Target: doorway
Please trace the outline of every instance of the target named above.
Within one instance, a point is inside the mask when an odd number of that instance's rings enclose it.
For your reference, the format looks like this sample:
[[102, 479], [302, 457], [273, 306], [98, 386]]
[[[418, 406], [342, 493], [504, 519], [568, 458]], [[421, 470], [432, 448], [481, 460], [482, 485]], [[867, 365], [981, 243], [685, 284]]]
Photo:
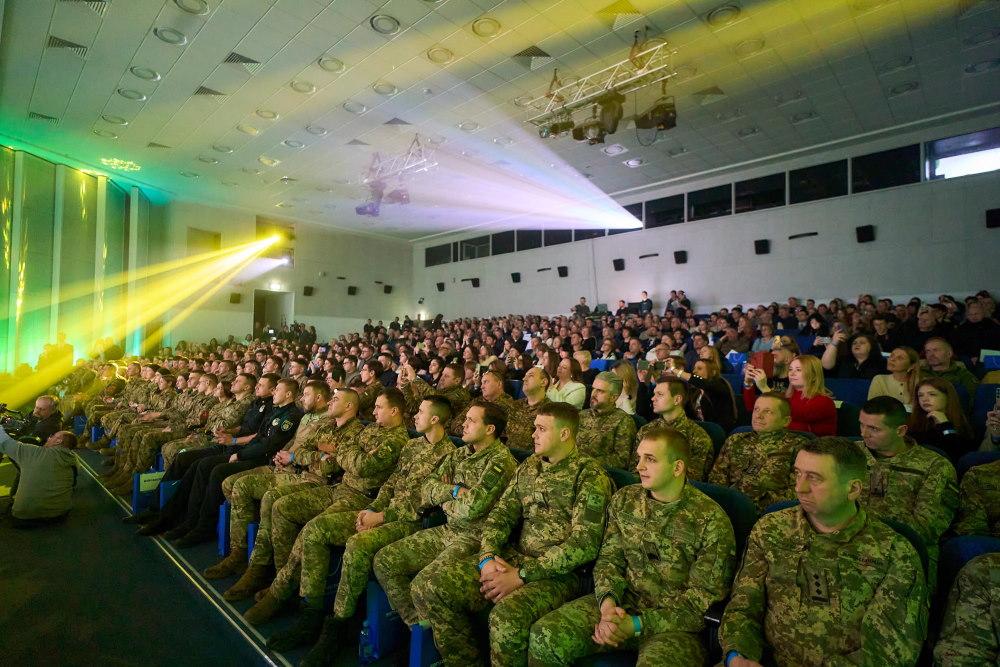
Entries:
[[[255, 289], [253, 309], [254, 337], [267, 339], [275, 335], [283, 325], [289, 325], [293, 322], [294, 306], [294, 293], [259, 289]], [[269, 329], [276, 333], [268, 331]]]

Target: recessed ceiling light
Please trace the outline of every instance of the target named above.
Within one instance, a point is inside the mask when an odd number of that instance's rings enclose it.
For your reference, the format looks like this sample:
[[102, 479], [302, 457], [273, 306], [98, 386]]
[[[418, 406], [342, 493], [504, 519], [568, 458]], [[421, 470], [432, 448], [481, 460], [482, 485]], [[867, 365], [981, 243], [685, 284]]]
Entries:
[[759, 128], [755, 126], [750, 126], [748, 127], [742, 128], [737, 132], [738, 136], [744, 138], [756, 135], [760, 132]]
[[430, 61], [436, 64], [448, 64], [454, 57], [454, 53], [449, 49], [443, 46], [438, 45], [430, 47], [427, 52], [427, 56]]
[[130, 72], [135, 76], [141, 79], [149, 81], [158, 81], [161, 79], [161, 75], [156, 70], [149, 68], [136, 66], [130, 67]]
[[219, 160], [213, 157], [209, 156], [201, 156], [197, 159], [200, 161], [207, 164], [219, 164]]
[[120, 158], [101, 158], [101, 162], [103, 165], [115, 170], [129, 172], [133, 172], [141, 170], [141, 166], [132, 161], [119, 159]]
[[280, 202], [275, 204], [276, 207], [283, 208], [292, 208], [295, 206], [291, 204], [283, 202]]
[[297, 181], [298, 179], [292, 177], [285, 175], [287, 176], [282, 176], [279, 180], [283, 183], [281, 184], [287, 185]]
[[189, 178], [199, 178], [200, 174], [194, 172], [186, 171], [180, 171], [179, 174], [184, 177]]
[[280, 160], [275, 159], [265, 156], [260, 156], [257, 161], [265, 166], [272, 167], [276, 166], [280, 164]]
[[292, 140], [288, 139], [283, 141], [282, 144], [287, 147], [296, 149], [301, 148], [305, 145], [304, 143], [296, 140]]
[[981, 30], [963, 39], [963, 43], [970, 46], [974, 46], [986, 43], [1000, 37], [1000, 28], [989, 28], [987, 29]]
[[458, 128], [464, 131], [469, 132], [473, 132], [479, 129], [480, 125], [476, 122], [472, 121], [464, 121], [458, 124]]
[[259, 134], [259, 130], [255, 127], [247, 124], [237, 124], [237, 130], [245, 134], [252, 136], [256, 136]]
[[627, 152], [627, 148], [620, 144], [611, 144], [601, 149], [601, 152], [609, 156], [615, 156]]
[[238, 187], [239, 185], [238, 183], [231, 181], [224, 180], [220, 182], [225, 186], [234, 187]]
[[245, 173], [252, 175], [259, 175], [262, 173], [261, 170], [248, 167], [245, 167], [241, 169]]
[[623, 164], [630, 168], [637, 168], [645, 164], [645, 160], [637, 157], [638, 158], [631, 158], [623, 162]]
[[783, 106], [802, 99], [804, 98], [804, 93], [799, 90], [795, 90], [788, 93], [779, 93], [774, 96], [774, 100], [777, 106]]
[[278, 113], [272, 110], [264, 109], [257, 109], [255, 113], [259, 117], [266, 120], [275, 120], [280, 117]]
[[143, 93], [134, 89], [120, 88], [116, 91], [120, 96], [133, 101], [147, 101], [147, 96]]
[[400, 29], [400, 24], [397, 19], [389, 15], [382, 14], [371, 16], [369, 21], [371, 28], [377, 32], [384, 35], [390, 35], [398, 33]]
[[811, 120], [817, 119], [819, 117], [817, 113], [811, 110], [806, 110], [808, 111], [799, 112], [795, 114], [791, 117], [791, 121], [793, 124], [797, 124]]
[[876, 67], [876, 72], [879, 74], [886, 74], [900, 70], [911, 65], [913, 61], [913, 57], [909, 55], [891, 59], [882, 63]]
[[168, 44], [176, 46], [182, 46], [186, 44], [188, 40], [187, 36], [183, 33], [173, 28], [167, 27], [154, 28], [154, 35], [162, 41]]
[[1000, 66], [1000, 59], [990, 59], [967, 65], [964, 67], [964, 71], [968, 74], [978, 74], [994, 70], [995, 69]]
[[737, 57], [744, 58], [759, 52], [765, 47], [765, 40], [758, 38], [751, 38], [738, 43], [734, 49], [734, 52]]
[[351, 100], [348, 100], [343, 103], [343, 108], [350, 113], [359, 114], [359, 115], [364, 113], [367, 111], [367, 107], [365, 104]]
[[318, 59], [317, 63], [322, 70], [334, 73], [341, 73], [345, 68], [345, 64], [337, 58], [329, 56], [323, 56]]
[[689, 151], [684, 147], [676, 147], [678, 148], [669, 149], [667, 152], [668, 156], [672, 157], [676, 157], [687, 153]]
[[372, 85], [373, 90], [377, 93], [384, 96], [391, 96], [398, 93], [398, 88], [390, 82], [379, 80]]
[[434, 90], [428, 87], [429, 88], [424, 88], [422, 91], [425, 95], [430, 96], [435, 95]]
[[494, 143], [498, 145], [508, 146], [514, 143], [512, 138], [504, 136], [499, 137], [495, 137], [493, 140]]
[[221, 153], [229, 154], [233, 153], [234, 149], [228, 145], [218, 144], [214, 144], [213, 147], [214, 150]]
[[117, 139], [119, 135], [117, 133], [107, 130], [99, 129], [95, 129], [91, 132], [99, 137], [113, 139]]
[[707, 14], [706, 19], [709, 24], [714, 27], [721, 27], [730, 24], [740, 16], [741, 10], [739, 6], [732, 4], [726, 4], [712, 10]]
[[123, 126], [127, 126], [129, 123], [129, 121], [119, 116], [105, 114], [100, 117], [106, 122], [113, 125]]
[[315, 125], [310, 125], [305, 128], [308, 133], [318, 136], [322, 136], [327, 134], [328, 130], [323, 127]]
[[529, 104], [533, 98], [529, 95], [522, 95], [514, 98], [513, 103], [516, 106], [522, 108], [526, 108]]
[[501, 24], [495, 18], [489, 17], [481, 17], [472, 23], [472, 30], [478, 37], [488, 38], [496, 36], [501, 31]]
[[301, 80], [294, 80], [290, 83], [290, 87], [297, 92], [304, 94], [313, 94], [316, 90], [316, 86], [307, 81]]
[[914, 91], [919, 88], [919, 83], [915, 81], [908, 81], [894, 86], [889, 89], [889, 97], [897, 97]]
[[886, 3], [888, 0], [854, 0], [850, 3], [853, 9], [858, 12], [863, 12], [872, 10]]
[[203, 15], [207, 14], [209, 10], [209, 6], [206, 0], [174, 0], [174, 4], [183, 11], [189, 14], [196, 15]]

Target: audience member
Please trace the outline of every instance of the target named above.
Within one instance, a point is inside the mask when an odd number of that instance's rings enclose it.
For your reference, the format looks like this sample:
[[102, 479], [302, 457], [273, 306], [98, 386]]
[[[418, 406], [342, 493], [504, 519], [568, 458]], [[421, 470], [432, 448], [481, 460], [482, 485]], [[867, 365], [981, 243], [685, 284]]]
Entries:
[[578, 409], [582, 409], [586, 396], [586, 387], [581, 381], [582, 373], [579, 362], [572, 358], [561, 359], [558, 364], [556, 374], [556, 380], [549, 387], [546, 395], [549, 400], [555, 402], [566, 402]]
[[[652, 408], [658, 418], [649, 422], [639, 430], [636, 439], [636, 445], [642, 441], [648, 431], [659, 426], [668, 426], [682, 433], [688, 440], [691, 455], [686, 467], [689, 479], [704, 480], [711, 466], [714, 455], [714, 448], [710, 437], [702, 427], [687, 417], [684, 408], [688, 395], [687, 384], [678, 378], [664, 375], [657, 381], [652, 397]], [[635, 453], [632, 458], [634, 468]]]
[[888, 396], [899, 400], [906, 408], [908, 412], [912, 412], [916, 386], [920, 378], [919, 356], [916, 351], [908, 347], [902, 346], [894, 349], [886, 361], [886, 366], [889, 373], [875, 376], [869, 387], [868, 398], [872, 399], [880, 396]]
[[863, 333], [854, 335], [844, 347], [843, 342], [848, 339], [844, 332], [837, 332], [832, 337], [831, 343], [826, 346], [822, 354], [822, 366], [825, 371], [829, 371], [828, 376], [849, 379], [866, 379], [870, 380], [886, 371], [886, 361], [882, 356], [882, 351], [877, 341], [871, 334]]
[[961, 386], [965, 392], [963, 402], [967, 405], [971, 405], [971, 400], [975, 395], [979, 382], [977, 378], [962, 364], [954, 360], [954, 353], [951, 344], [944, 338], [934, 337], [927, 340], [924, 346], [924, 352], [926, 367], [922, 370], [925, 377], [941, 378], [957, 386]]
[[932, 377], [921, 380], [916, 387], [915, 394], [916, 398], [909, 421], [909, 433], [920, 444], [934, 446], [944, 451], [955, 464], [962, 455], [976, 448], [973, 433], [963, 413], [960, 402], [954, 387], [949, 381], [940, 378]]
[[993, 665], [1000, 661], [1000, 561], [1000, 553], [993, 552], [982, 555], [969, 561], [959, 572], [949, 597], [940, 634], [934, 650], [934, 664], [952, 667], [979, 667], [983, 665]]
[[16, 482], [11, 513], [15, 526], [26, 528], [61, 522], [66, 518], [72, 507], [72, 496], [77, 477], [76, 458], [73, 451], [77, 444], [77, 437], [70, 431], [57, 431], [49, 436], [42, 446], [15, 441], [0, 426], [0, 455], [8, 455], [19, 468], [19, 477]]

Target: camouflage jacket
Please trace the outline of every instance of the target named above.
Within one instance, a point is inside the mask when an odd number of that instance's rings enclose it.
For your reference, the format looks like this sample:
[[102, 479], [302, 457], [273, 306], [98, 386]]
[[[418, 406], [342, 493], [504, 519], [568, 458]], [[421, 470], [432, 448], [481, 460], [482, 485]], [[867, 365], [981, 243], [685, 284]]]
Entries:
[[714, 457], [714, 448], [710, 437], [704, 429], [682, 413], [678, 418], [671, 422], [667, 422], [661, 417], [651, 421], [639, 429], [632, 452], [630, 465], [634, 468], [637, 458], [635, 452], [645, 433], [656, 425], [666, 425], [680, 432], [688, 439], [691, 453], [691, 460], [687, 467], [687, 473], [688, 479], [703, 481], [706, 478]]
[[512, 557], [525, 583], [570, 573], [595, 559], [598, 553], [605, 523], [605, 510], [611, 498], [613, 485], [599, 462], [574, 449], [567, 457], [555, 463], [550, 463], [538, 455], [532, 455], [519, 466], [496, 506], [490, 511], [483, 529], [480, 560], [489, 554], [508, 554], [513, 549]]
[[1000, 553], [993, 552], [980, 556], [968, 562], [960, 571], [951, 590], [939, 639], [934, 651], [934, 664], [944, 667], [978, 667], [997, 664], [1000, 659], [1000, 636], [995, 629], [1000, 628]]
[[395, 468], [401, 451], [408, 440], [407, 430], [401, 425], [393, 427], [382, 427], [377, 424], [371, 424], [363, 429], [357, 437], [338, 445], [335, 455], [336, 462], [345, 471], [341, 483], [373, 498]]
[[[291, 453], [291, 459], [289, 467], [301, 472], [307, 472], [312, 464], [319, 458], [315, 455], [318, 443], [324, 438], [324, 428], [328, 428], [334, 422], [325, 411], [319, 412], [311, 412], [304, 414], [299, 422], [294, 436], [283, 449]], [[287, 467], [277, 467], [276, 470], [282, 470]]]
[[229, 430], [239, 426], [245, 413], [253, 399], [252, 393], [241, 399], [232, 399], [225, 403], [216, 402], [210, 409], [205, 429], [210, 435], [217, 429]]
[[609, 594], [627, 612], [640, 615], [644, 633], [650, 636], [664, 632], [699, 632], [703, 626], [705, 613], [710, 605], [724, 599], [728, 592], [735, 564], [735, 540], [731, 521], [719, 505], [689, 484], [685, 485], [679, 499], [670, 503], [657, 501], [637, 483], [623, 488], [613, 496], [609, 506], [607, 527], [594, 571], [595, 595], [599, 603]]
[[469, 393], [463, 386], [459, 385], [446, 390], [439, 390], [422, 380], [417, 378], [402, 388], [406, 402], [406, 406], [408, 414], [415, 414], [423, 398], [434, 393], [444, 397], [450, 402], [453, 415], [462, 414], [472, 398]]
[[[338, 427], [334, 420], [323, 420], [318, 423], [319, 427], [313, 447], [304, 449], [296, 454], [296, 459], [295, 463], [298, 469], [302, 471], [305, 478], [326, 482], [343, 471], [337, 460], [337, 453], [340, 447], [346, 447], [357, 439], [365, 427], [359, 419], [353, 418]], [[328, 453], [321, 450], [319, 446], [328, 446], [333, 449], [333, 453]]]
[[396, 469], [381, 487], [378, 495], [368, 509], [374, 512], [384, 512], [384, 519], [386, 523], [394, 521], [419, 521], [422, 506], [421, 497], [421, 489], [424, 482], [445, 456], [454, 451], [456, 447], [445, 433], [437, 443], [431, 444], [424, 435], [410, 439], [402, 449]]
[[958, 535], [989, 535], [1000, 539], [1000, 460], [986, 464], [970, 467], [961, 480], [958, 517], [954, 529]]
[[[455, 414], [452, 419], [448, 428], [449, 433], [457, 437], [462, 437], [464, 430], [464, 422], [469, 409], [472, 406], [468, 403], [461, 412]], [[502, 409], [509, 422], [511, 412], [516, 406], [516, 401], [505, 393], [502, 393], [493, 403]]]
[[171, 387], [164, 391], [157, 391], [151, 394], [146, 404], [147, 411], [162, 413], [161, 419], [165, 419], [172, 410], [178, 395], [176, 391]]
[[631, 415], [616, 407], [599, 414], [592, 407], [581, 412], [576, 442], [579, 450], [582, 454], [593, 457], [606, 466], [627, 469], [630, 463], [633, 448], [635, 444], [636, 428], [635, 422]]
[[508, 413], [508, 419], [506, 429], [507, 438], [506, 443], [508, 447], [513, 448], [533, 450], [533, 444], [534, 420], [539, 410], [550, 402], [548, 398], [544, 398], [533, 406], [529, 405], [526, 397], [515, 401], [513, 407]]
[[373, 421], [374, 417], [374, 408], [375, 402], [379, 394], [385, 388], [378, 380], [364, 387], [357, 387], [359, 397], [358, 418], [364, 421]]
[[776, 664], [804, 667], [855, 664], [875, 666], [915, 664], [926, 633], [926, 591], [920, 558], [908, 540], [861, 508], [847, 526], [832, 534], [818, 533], [799, 506], [762, 516], [752, 530], [744, 558], [722, 620], [720, 639], [724, 655], [733, 649], [751, 660], [760, 661], [766, 646], [772, 650]]
[[[487, 514], [502, 494], [517, 466], [512, 454], [498, 439], [478, 452], [468, 445], [456, 448], [444, 457], [422, 486], [421, 491], [422, 504], [427, 507], [440, 505], [446, 516], [449, 530], [469, 534], [479, 530]], [[460, 485], [469, 491], [456, 498], [452, 496], [455, 485]]]
[[792, 468], [796, 453], [807, 440], [806, 436], [783, 429], [770, 432], [742, 432], [731, 435], [726, 441], [709, 474], [708, 481], [714, 484], [731, 487], [745, 494], [762, 510], [772, 503], [795, 498]]

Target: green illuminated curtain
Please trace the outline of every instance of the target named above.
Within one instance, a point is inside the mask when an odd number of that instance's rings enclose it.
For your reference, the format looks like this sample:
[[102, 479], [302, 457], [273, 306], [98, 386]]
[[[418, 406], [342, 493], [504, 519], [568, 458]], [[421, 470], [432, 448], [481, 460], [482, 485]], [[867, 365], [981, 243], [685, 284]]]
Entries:
[[12, 240], [12, 216], [14, 155], [12, 150], [0, 146], [0, 240], [2, 255], [0, 259], [0, 371], [9, 370], [8, 349], [10, 322], [8, 318], [10, 301]]
[[94, 303], [95, 296], [93, 290], [95, 270], [97, 198], [97, 178], [74, 169], [66, 168], [62, 195], [62, 227], [59, 280], [60, 292], [60, 302], [58, 314], [58, 331], [67, 333], [67, 342], [73, 346], [75, 357], [87, 356], [96, 335], [93, 325]]
[[[108, 180], [106, 191], [105, 228], [102, 253], [104, 265], [103, 275], [105, 278], [116, 277], [126, 270], [127, 218], [129, 210], [127, 193]], [[125, 313], [125, 298], [127, 287], [124, 283], [115, 286], [105, 287], [103, 291], [101, 338], [112, 335], [115, 324], [122, 324]], [[116, 338], [117, 344], [122, 345], [124, 341]]]
[[55, 164], [29, 154], [23, 154], [22, 202], [20, 234], [14, 241], [19, 247], [19, 264], [12, 268], [14, 275], [12, 297], [16, 299], [14, 311], [15, 323], [15, 364], [36, 364], [44, 346], [50, 339], [50, 311], [49, 307], [25, 308], [26, 301], [48, 300], [52, 287], [54, 212]]

